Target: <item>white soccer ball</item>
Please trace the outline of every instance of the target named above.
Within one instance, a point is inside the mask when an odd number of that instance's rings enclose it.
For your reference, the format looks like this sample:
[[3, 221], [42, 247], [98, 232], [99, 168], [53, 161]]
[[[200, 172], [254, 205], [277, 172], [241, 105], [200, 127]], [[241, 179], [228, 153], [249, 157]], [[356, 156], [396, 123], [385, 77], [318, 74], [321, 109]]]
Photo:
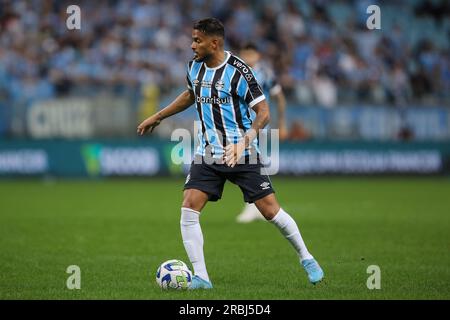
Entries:
[[191, 285], [192, 277], [192, 273], [188, 267], [182, 260], [173, 259], [163, 262], [158, 269], [156, 275], [156, 281], [159, 286], [163, 289], [175, 289], [179, 290], [186, 289]]

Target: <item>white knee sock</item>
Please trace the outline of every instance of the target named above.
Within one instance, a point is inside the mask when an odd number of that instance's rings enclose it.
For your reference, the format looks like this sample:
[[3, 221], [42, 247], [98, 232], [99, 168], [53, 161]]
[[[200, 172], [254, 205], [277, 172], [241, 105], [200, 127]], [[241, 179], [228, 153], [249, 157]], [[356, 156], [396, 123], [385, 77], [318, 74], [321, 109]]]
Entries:
[[180, 220], [181, 232], [184, 246], [191, 263], [192, 263], [195, 275], [197, 275], [203, 279], [209, 281], [209, 279], [204, 258], [203, 249], [203, 236], [199, 221], [200, 212], [187, 208], [182, 207], [181, 210], [181, 222]]
[[303, 240], [298, 227], [296, 223], [292, 217], [281, 208], [279, 211], [271, 221], [275, 225], [276, 225], [281, 232], [290, 242], [300, 257], [300, 260], [313, 259], [313, 256], [309, 253]]

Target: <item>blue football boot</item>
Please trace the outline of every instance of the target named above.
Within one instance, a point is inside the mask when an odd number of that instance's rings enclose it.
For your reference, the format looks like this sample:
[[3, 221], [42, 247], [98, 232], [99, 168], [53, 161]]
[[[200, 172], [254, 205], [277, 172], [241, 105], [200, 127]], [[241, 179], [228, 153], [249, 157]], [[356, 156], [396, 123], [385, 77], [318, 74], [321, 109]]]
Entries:
[[194, 275], [192, 279], [191, 285], [189, 286], [189, 290], [200, 289], [212, 289], [213, 287], [211, 283], [203, 279], [196, 275]]
[[301, 263], [307, 274], [310, 282], [313, 284], [315, 284], [319, 282], [323, 279], [324, 275], [323, 271], [315, 259], [306, 259], [302, 261], [301, 262]]

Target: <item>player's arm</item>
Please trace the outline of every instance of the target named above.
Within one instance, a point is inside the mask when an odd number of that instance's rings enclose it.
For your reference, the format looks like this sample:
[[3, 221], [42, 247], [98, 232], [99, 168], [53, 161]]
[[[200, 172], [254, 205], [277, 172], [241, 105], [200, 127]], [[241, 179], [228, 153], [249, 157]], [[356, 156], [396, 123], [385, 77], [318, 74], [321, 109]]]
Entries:
[[257, 133], [267, 125], [270, 121], [270, 110], [266, 100], [262, 100], [253, 107], [254, 112], [255, 111], [256, 115], [251, 128], [246, 133], [243, 138], [241, 142], [244, 148], [248, 148], [253, 141], [257, 137]]
[[269, 107], [265, 99], [252, 106], [254, 111], [255, 111], [256, 115], [251, 127], [246, 133], [243, 138], [236, 144], [230, 144], [225, 147], [225, 160], [228, 166], [234, 167], [242, 155], [245, 149], [248, 148], [253, 141], [257, 137], [257, 133], [262, 129], [269, 123], [270, 119], [270, 114]]
[[176, 99], [167, 106], [158, 112], [144, 120], [137, 128], [137, 134], [141, 135], [145, 134], [149, 129], [151, 133], [154, 128], [160, 124], [162, 120], [180, 112], [185, 110], [195, 102], [194, 92], [190, 90], [186, 90], [179, 95]]
[[285, 116], [286, 102], [285, 96], [281, 88], [277, 91], [277, 93], [272, 95], [272, 97], [277, 105], [278, 119], [279, 136], [280, 140], [284, 140], [288, 137], [288, 133]]

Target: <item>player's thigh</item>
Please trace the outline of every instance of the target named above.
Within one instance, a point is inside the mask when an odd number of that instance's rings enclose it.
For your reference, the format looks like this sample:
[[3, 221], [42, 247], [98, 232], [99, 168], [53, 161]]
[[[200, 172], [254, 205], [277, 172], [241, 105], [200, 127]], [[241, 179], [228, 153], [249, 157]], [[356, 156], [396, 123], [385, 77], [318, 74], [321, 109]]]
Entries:
[[260, 163], [256, 164], [243, 164], [230, 174], [227, 177], [232, 183], [237, 184], [240, 188], [243, 194], [245, 202], [252, 203], [267, 196], [267, 195], [272, 194], [275, 192], [273, 188], [269, 176], [264, 172]]
[[196, 189], [186, 189], [183, 194], [183, 198], [182, 207], [188, 208], [199, 212], [202, 210], [208, 201], [208, 194], [200, 190]]
[[[222, 195], [225, 182], [225, 177], [220, 173], [215, 165], [210, 165], [202, 162], [197, 164], [193, 163], [191, 166], [189, 174], [187, 178], [184, 186], [184, 190], [191, 190], [191, 189], [203, 192], [208, 196], [208, 201], [216, 201], [220, 199]], [[198, 197], [193, 198], [196, 200]]]
[[271, 193], [255, 201], [254, 202], [256, 206], [263, 216], [268, 220], [269, 220], [273, 219], [280, 209], [280, 206], [278, 202], [274, 193]]

